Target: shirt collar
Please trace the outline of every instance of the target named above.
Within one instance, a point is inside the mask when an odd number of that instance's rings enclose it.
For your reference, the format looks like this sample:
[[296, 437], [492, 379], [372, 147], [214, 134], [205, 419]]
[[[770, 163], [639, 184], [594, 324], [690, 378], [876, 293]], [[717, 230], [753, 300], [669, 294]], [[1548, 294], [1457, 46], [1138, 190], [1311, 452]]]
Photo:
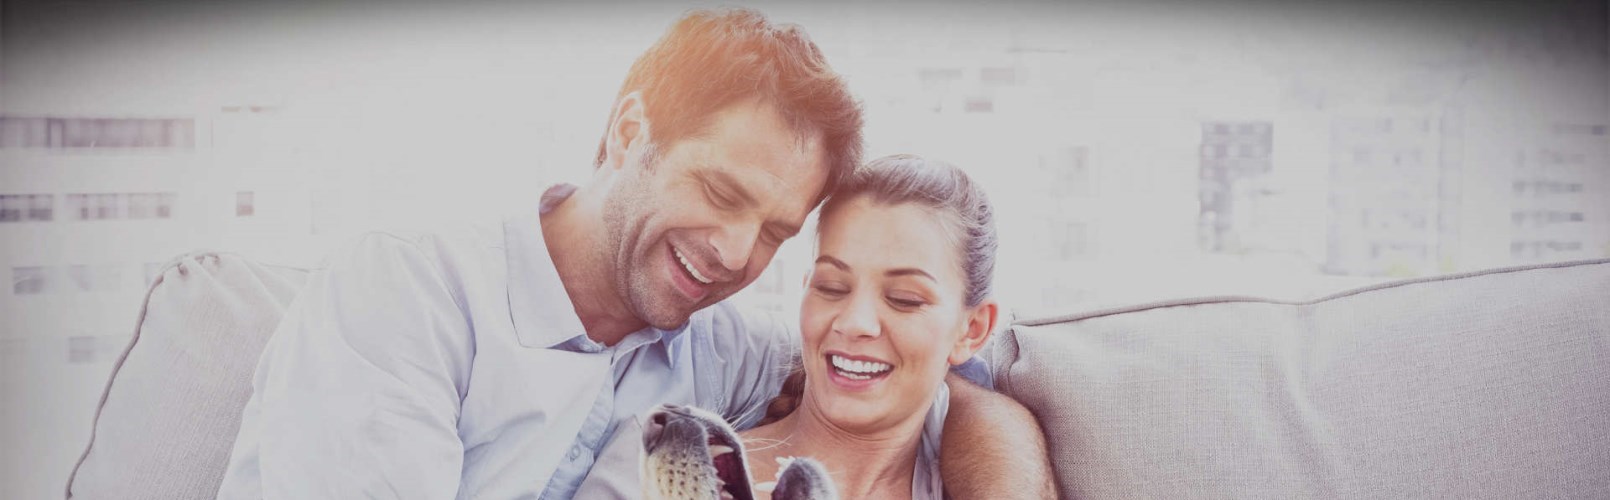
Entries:
[[[557, 348], [580, 352], [602, 352], [608, 348], [589, 338], [560, 279], [542, 233], [540, 217], [568, 198], [578, 188], [571, 184], [556, 184], [543, 193], [537, 214], [524, 214], [506, 219], [504, 223], [509, 305], [516, 335], [522, 346], [529, 348]], [[674, 364], [678, 356], [675, 339], [689, 327], [687, 323], [675, 329], [663, 330], [650, 327], [632, 333], [615, 346], [615, 352], [621, 355], [648, 344], [661, 343], [668, 363]]]
[[585, 330], [560, 279], [543, 237], [540, 216], [551, 210], [575, 191], [576, 187], [570, 184], [558, 184], [548, 189], [542, 196], [542, 202], [537, 213], [527, 213], [508, 218], [504, 222], [509, 307], [516, 335], [521, 345], [528, 348], [552, 348], [579, 336], [587, 342]]

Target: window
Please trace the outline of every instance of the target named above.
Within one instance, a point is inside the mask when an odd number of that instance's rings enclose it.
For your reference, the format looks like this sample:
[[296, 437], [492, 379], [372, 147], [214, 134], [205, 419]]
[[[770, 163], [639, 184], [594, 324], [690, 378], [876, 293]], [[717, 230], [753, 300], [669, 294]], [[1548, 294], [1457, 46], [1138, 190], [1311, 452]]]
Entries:
[[91, 219], [90, 203], [87, 194], [67, 194], [65, 201], [65, 210], [78, 220], [87, 220]]
[[1017, 79], [1017, 73], [1015, 68], [1009, 67], [988, 67], [980, 69], [980, 79], [982, 83], [993, 86], [1010, 85], [1016, 83]]
[[44, 267], [12, 267], [13, 295], [34, 295], [46, 293], [50, 288], [50, 281], [49, 270]]
[[190, 149], [194, 147], [194, 119], [70, 118], [32, 117], [0, 117], [0, 148], [169, 148]]
[[69, 280], [75, 285], [75, 290], [81, 292], [87, 292], [95, 290], [96, 288], [91, 268], [89, 266], [80, 264], [69, 266], [67, 270]]
[[0, 117], [0, 148], [42, 148], [48, 146], [48, 129], [47, 120], [43, 118]]
[[120, 214], [119, 206], [122, 205], [122, 199], [123, 195], [110, 193], [94, 194], [95, 212], [95, 219], [103, 220], [119, 218]]
[[924, 87], [931, 89], [938, 87], [944, 86], [953, 81], [960, 80], [963, 74], [961, 69], [949, 68], [932, 68], [919, 70], [918, 75], [919, 79]]
[[20, 222], [23, 218], [23, 208], [26, 202], [23, 195], [0, 195], [0, 222]]
[[172, 218], [176, 195], [175, 193], [159, 193], [157, 201], [157, 218], [166, 219]]
[[987, 97], [971, 97], [966, 100], [964, 107], [964, 111], [968, 113], [989, 113], [993, 112], [993, 103], [991, 99]]
[[253, 216], [255, 211], [254, 204], [254, 192], [250, 191], [239, 191], [236, 197], [236, 208], [235, 213], [237, 217], [249, 217]]
[[1083, 147], [1061, 148], [1051, 154], [1041, 157], [1040, 162], [1043, 177], [1048, 181], [1046, 186], [1052, 196], [1088, 196], [1094, 194], [1094, 175], [1088, 160], [1088, 150]]
[[68, 338], [68, 363], [89, 363], [95, 360], [97, 341], [96, 337], [86, 336], [74, 336]]
[[129, 219], [145, 219], [152, 218], [155, 214], [155, 208], [157, 199], [157, 195], [152, 193], [128, 193], [127, 215]]
[[1370, 163], [1372, 155], [1370, 149], [1363, 147], [1355, 147], [1352, 152], [1353, 160], [1355, 164], [1366, 164]]
[[29, 206], [28, 220], [46, 222], [53, 220], [53, 215], [54, 195], [46, 194], [30, 195]]
[[1081, 222], [1057, 221], [1052, 223], [1050, 235], [1050, 253], [1053, 260], [1069, 261], [1090, 256], [1091, 252], [1091, 242], [1089, 238], [1087, 225]]
[[84, 265], [80, 264], [67, 267], [68, 279], [73, 283], [75, 291], [84, 292], [95, 292], [116, 291], [121, 283], [122, 273], [122, 268], [116, 265]]

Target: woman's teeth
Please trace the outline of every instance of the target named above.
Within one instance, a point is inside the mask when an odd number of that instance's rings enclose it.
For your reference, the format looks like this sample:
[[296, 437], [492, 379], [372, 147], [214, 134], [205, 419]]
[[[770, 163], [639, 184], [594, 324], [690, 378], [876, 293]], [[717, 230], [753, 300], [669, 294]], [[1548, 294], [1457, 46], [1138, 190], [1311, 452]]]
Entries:
[[830, 363], [838, 370], [839, 374], [854, 380], [869, 380], [893, 368], [890, 364], [878, 362], [854, 360], [835, 355], [829, 355]]
[[673, 248], [673, 252], [675, 256], [689, 273], [700, 283], [708, 285], [714, 281], [705, 277], [696, 269], [689, 262], [679, 251]]

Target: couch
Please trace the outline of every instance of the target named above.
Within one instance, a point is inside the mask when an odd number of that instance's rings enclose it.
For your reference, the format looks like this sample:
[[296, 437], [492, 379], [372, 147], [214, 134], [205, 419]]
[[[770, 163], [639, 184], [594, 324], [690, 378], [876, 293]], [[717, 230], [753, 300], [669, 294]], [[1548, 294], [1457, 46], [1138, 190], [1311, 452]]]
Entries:
[[[987, 355], [999, 389], [1029, 406], [1046, 432], [1061, 494], [1070, 498], [1610, 498], [1610, 259], [1504, 269], [1391, 283], [1300, 302], [1247, 298], [1197, 299], [1014, 320], [997, 336]], [[231, 254], [194, 253], [172, 261], [151, 286], [134, 336], [107, 383], [90, 442], [67, 484], [68, 498], [181, 499], [214, 497], [232, 445], [258, 354], [310, 270], [260, 264]]]

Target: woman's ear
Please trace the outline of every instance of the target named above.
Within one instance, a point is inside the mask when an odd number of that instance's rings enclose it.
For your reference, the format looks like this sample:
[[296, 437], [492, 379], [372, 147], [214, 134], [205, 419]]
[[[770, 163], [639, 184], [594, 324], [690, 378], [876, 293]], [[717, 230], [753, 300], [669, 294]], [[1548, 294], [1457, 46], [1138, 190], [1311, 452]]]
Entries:
[[965, 333], [956, 342], [948, 359], [950, 365], [955, 366], [966, 362], [984, 346], [994, 331], [998, 316], [999, 305], [992, 299], [988, 299], [973, 308], [968, 315]]
[[641, 146], [646, 145], [648, 124], [645, 117], [641, 92], [631, 92], [622, 97], [617, 103], [606, 135], [606, 157], [603, 167], [619, 169], [626, 164], [627, 155], [634, 145]]

